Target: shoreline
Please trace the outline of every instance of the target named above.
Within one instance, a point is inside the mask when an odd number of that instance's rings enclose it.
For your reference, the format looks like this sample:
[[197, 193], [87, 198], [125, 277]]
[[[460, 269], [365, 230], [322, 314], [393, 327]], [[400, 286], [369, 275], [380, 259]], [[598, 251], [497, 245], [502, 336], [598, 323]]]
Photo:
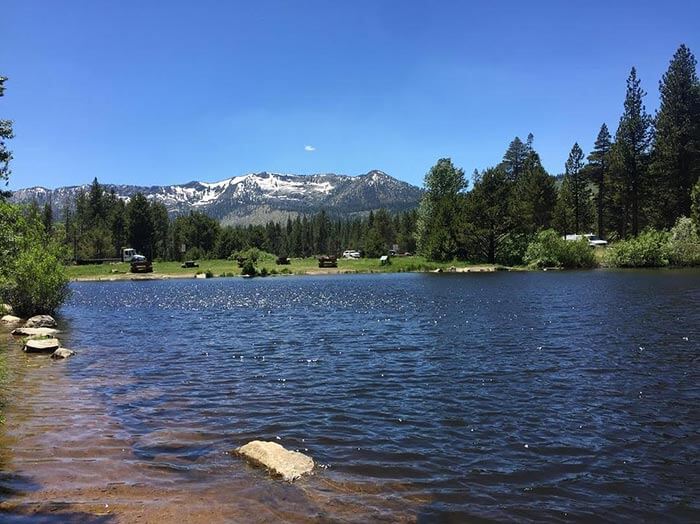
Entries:
[[[486, 264], [459, 267], [451, 266], [446, 268], [440, 267], [428, 270], [413, 270], [407, 271], [400, 268], [394, 270], [382, 268], [375, 270], [369, 269], [323, 268], [308, 269], [286, 273], [269, 273], [264, 276], [257, 276], [253, 278], [285, 277], [294, 276], [352, 275], [365, 274], [424, 273], [484, 273], [533, 271], [524, 267], [510, 267]], [[252, 278], [241, 274], [221, 273], [209, 277], [199, 276], [195, 273], [158, 273], [154, 272], [149, 274], [127, 273], [119, 273], [103, 275], [75, 276], [70, 278], [70, 282], [102, 282], [125, 281], [149, 281], [179, 279], [188, 279], [237, 278]]]
[[[151, 443], [162, 444], [172, 438], [199, 439], [197, 429], [185, 428], [179, 433], [171, 428], [153, 433], [134, 431], [113, 415], [97, 393], [94, 381], [70, 374], [68, 361], [53, 361], [40, 355], [23, 353], [17, 339], [8, 338], [3, 351], [8, 374], [2, 388], [10, 393], [1, 409], [5, 418], [0, 427], [0, 458], [2, 462], [0, 520], [55, 522], [103, 522], [190, 523], [280, 521], [301, 523], [324, 518], [346, 522], [362, 522], [391, 519], [396, 522], [415, 522], [416, 504], [386, 500], [383, 492], [368, 490], [365, 483], [320, 469], [302, 480], [292, 483], [271, 479], [265, 471], [248, 466], [244, 460], [234, 457], [230, 451], [237, 443], [235, 434], [228, 435], [203, 459], [208, 465], [208, 478], [166, 466], [159, 458], [143, 458], [136, 453], [140, 446]], [[122, 375], [97, 381], [103, 387], [123, 387], [131, 379]], [[158, 395], [154, 390], [140, 391], [139, 395]], [[0, 337], [10, 333], [0, 329]], [[90, 349], [80, 349], [85, 355]]]

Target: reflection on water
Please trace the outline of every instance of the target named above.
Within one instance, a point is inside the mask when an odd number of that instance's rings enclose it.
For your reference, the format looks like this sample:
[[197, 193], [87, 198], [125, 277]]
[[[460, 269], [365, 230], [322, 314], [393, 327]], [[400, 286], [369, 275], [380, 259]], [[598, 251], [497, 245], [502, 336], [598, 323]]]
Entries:
[[[53, 363], [9, 349], [8, 357], [24, 367], [10, 383], [9, 394], [25, 393], [26, 402], [9, 404], [5, 451], [13, 467], [40, 485], [39, 492], [65, 489], [84, 510], [111, 496], [94, 492], [96, 486], [117, 490], [110, 500], [142, 504], [145, 515], [167, 520], [171, 508], [193, 512], [201, 504], [203, 519], [336, 518], [347, 520], [474, 518], [518, 519], [618, 518], [689, 517], [697, 511], [699, 431], [700, 272], [606, 272], [600, 271], [551, 274], [399, 275], [99, 283], [73, 284], [74, 295], [61, 314], [65, 345], [80, 352], [69, 362]], [[320, 466], [316, 474], [292, 486], [268, 479], [228, 453], [233, 448], [257, 437], [310, 453]], [[164, 501], [156, 514], [146, 503], [154, 498]]]

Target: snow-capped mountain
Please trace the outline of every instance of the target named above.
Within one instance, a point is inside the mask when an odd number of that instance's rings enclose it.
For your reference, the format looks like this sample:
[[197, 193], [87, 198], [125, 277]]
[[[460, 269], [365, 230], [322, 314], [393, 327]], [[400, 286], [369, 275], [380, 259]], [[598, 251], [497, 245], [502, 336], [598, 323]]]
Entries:
[[[139, 186], [103, 184], [107, 192], [114, 191], [117, 196], [127, 201], [139, 191], [150, 199], [162, 202], [173, 216], [195, 210], [202, 211], [226, 224], [264, 223], [270, 220], [285, 220], [289, 216], [314, 213], [322, 209], [336, 216], [346, 216], [365, 213], [382, 207], [395, 212], [417, 207], [422, 191], [413, 185], [398, 180], [381, 171], [373, 170], [363, 175], [353, 176], [332, 174], [298, 175], [271, 173], [265, 172], [248, 174], [212, 183], [194, 181], [181, 185], [143, 187]], [[89, 185], [62, 187], [54, 190], [38, 187], [16, 190], [12, 197], [12, 202], [27, 203], [34, 200], [40, 205], [51, 202], [55, 215], [61, 216], [66, 205], [74, 200], [80, 191], [89, 191]]]

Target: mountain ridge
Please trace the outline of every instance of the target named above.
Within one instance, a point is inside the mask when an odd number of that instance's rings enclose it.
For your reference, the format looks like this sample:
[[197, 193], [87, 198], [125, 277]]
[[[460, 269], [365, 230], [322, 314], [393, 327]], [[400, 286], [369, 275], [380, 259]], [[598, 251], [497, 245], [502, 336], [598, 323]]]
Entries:
[[[145, 195], [148, 199], [163, 203], [172, 217], [194, 211], [201, 211], [225, 224], [254, 224], [314, 213], [324, 209], [334, 216], [344, 217], [365, 214], [380, 208], [396, 212], [416, 208], [422, 194], [422, 189], [390, 176], [381, 170], [372, 170], [367, 173], [355, 176], [331, 173], [303, 175], [268, 172], [250, 173], [213, 182], [203, 182], [195, 180], [182, 184], [146, 186], [122, 184], [101, 184], [107, 192], [114, 191], [117, 196], [126, 201], [139, 192]], [[90, 184], [74, 186], [65, 186], [52, 189], [37, 186], [14, 191], [10, 201], [17, 203], [29, 203], [35, 200], [40, 206], [50, 201], [55, 215], [60, 218], [66, 205], [75, 199], [81, 191], [88, 192]]]

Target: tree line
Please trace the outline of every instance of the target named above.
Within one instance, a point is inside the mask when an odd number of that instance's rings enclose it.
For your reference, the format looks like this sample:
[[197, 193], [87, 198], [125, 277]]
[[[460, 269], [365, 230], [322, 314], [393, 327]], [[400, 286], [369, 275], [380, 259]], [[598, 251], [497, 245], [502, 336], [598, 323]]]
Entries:
[[[285, 256], [302, 257], [321, 254], [337, 254], [346, 249], [362, 250], [368, 256], [379, 256], [395, 246], [401, 252], [418, 252], [429, 259], [519, 264], [524, 261], [527, 248], [540, 231], [552, 229], [563, 235], [595, 231], [599, 237], [615, 240], [634, 238], [646, 229], [669, 230], [682, 217], [700, 214], [700, 92], [695, 57], [685, 45], [679, 46], [659, 84], [660, 106], [653, 118], [644, 107], [644, 92], [634, 67], [627, 78], [622, 114], [613, 137], [607, 125], [603, 122], [588, 156], [577, 142], [573, 144], [560, 176], [553, 176], [544, 169], [531, 132], [524, 141], [515, 136], [497, 165], [473, 173], [470, 182], [448, 157], [438, 160], [425, 177], [425, 194], [417, 210], [393, 215], [381, 209], [360, 217], [337, 218], [327, 209], [313, 215], [290, 216], [285, 222], [270, 222], [264, 225], [224, 226], [199, 211], [169, 219], [166, 206], [139, 193], [126, 202], [94, 180], [89, 190], [82, 193], [62, 211], [66, 222], [54, 225], [52, 208], [31, 206], [29, 213], [63, 244], [74, 259], [118, 258], [122, 247], [132, 247], [152, 259], [173, 260], [228, 257], [241, 250], [254, 248]], [[6, 175], [9, 153], [2, 147], [0, 151], [0, 176]], [[11, 137], [11, 128], [2, 120], [0, 136]]]
[[63, 210], [65, 221], [61, 224], [53, 224], [53, 208], [48, 202], [42, 210], [35, 204], [29, 205], [29, 213], [43, 224], [47, 232], [55, 231], [55, 236], [64, 244], [74, 260], [86, 260], [119, 258], [123, 247], [132, 247], [150, 259], [169, 260], [227, 258], [240, 251], [255, 248], [282, 256], [303, 257], [321, 254], [337, 254], [346, 249], [357, 249], [372, 257], [379, 256], [395, 245], [401, 252], [415, 252], [416, 242], [414, 233], [417, 216], [417, 210], [392, 215], [384, 209], [370, 211], [368, 215], [351, 218], [334, 217], [324, 210], [312, 215], [289, 216], [284, 223], [270, 221], [263, 225], [222, 226], [219, 222], [203, 213], [196, 211], [170, 219], [165, 206], [138, 193], [126, 202], [94, 179], [88, 191], [79, 193]]
[[501, 162], [495, 166], [473, 174], [471, 191], [466, 191], [468, 182], [462, 169], [455, 167], [449, 158], [440, 159], [425, 177], [426, 194], [420, 205], [417, 232], [418, 250], [429, 258], [438, 260], [463, 259], [516, 264], [523, 259], [528, 245], [538, 232], [551, 228], [563, 235], [596, 232], [602, 239], [619, 240], [636, 237], [645, 229], [668, 230], [681, 218], [693, 215], [698, 224], [700, 208], [700, 85], [696, 72], [696, 59], [686, 45], [681, 45], [672, 58], [668, 69], [659, 83], [660, 107], [654, 118], [647, 113], [643, 101], [645, 94], [635, 68], [631, 69], [627, 82], [622, 114], [613, 138], [606, 124], [602, 124], [592, 149], [587, 157], [578, 143], [573, 144], [561, 177], [555, 177], [546, 172], [533, 145], [534, 138], [531, 133], [524, 143], [518, 136], [510, 143]]

